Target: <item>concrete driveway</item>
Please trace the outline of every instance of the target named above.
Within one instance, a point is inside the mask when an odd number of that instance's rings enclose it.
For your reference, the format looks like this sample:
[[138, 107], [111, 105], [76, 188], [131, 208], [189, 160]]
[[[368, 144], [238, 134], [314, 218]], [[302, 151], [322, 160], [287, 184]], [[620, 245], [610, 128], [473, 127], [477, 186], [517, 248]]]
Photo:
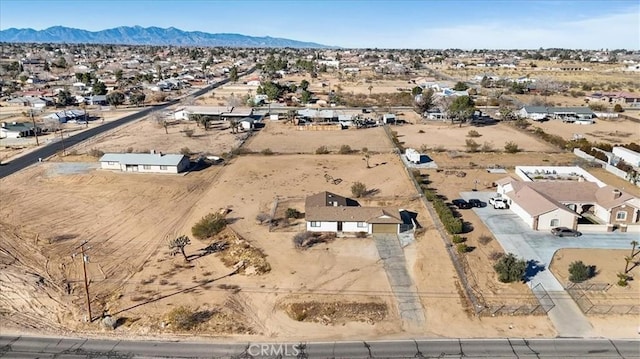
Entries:
[[407, 269], [405, 256], [397, 235], [395, 234], [379, 234], [375, 233], [373, 236], [380, 257], [383, 261], [385, 270], [392, 290], [397, 300], [398, 304], [399, 313], [405, 324], [410, 328], [421, 325], [424, 321], [424, 315], [417, 291]]
[[[637, 234], [621, 233], [585, 233], [579, 238], [556, 237], [546, 231], [535, 231], [531, 229], [515, 214], [509, 210], [498, 210], [488, 205], [483, 208], [474, 208], [473, 212], [482, 220], [506, 252], [510, 252], [526, 260], [537, 262], [535, 266], [530, 266], [527, 275], [528, 279], [527, 284], [532, 288], [540, 283], [554, 301], [555, 307], [548, 313], [558, 332], [559, 336], [568, 337], [580, 337], [589, 336], [591, 325], [561, 284], [548, 269], [550, 263], [555, 252], [562, 248], [593, 248], [616, 249], [630, 249], [630, 242], [638, 237]], [[465, 199], [477, 198], [488, 204], [488, 199], [496, 194], [492, 192], [464, 192], [460, 195]], [[460, 210], [463, 217], [467, 210]]]

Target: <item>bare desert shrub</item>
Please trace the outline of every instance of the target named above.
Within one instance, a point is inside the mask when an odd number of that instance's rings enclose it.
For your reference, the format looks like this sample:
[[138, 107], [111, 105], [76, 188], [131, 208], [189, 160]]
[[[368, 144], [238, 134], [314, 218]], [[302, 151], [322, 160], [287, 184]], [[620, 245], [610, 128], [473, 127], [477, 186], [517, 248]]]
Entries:
[[88, 153], [90, 156], [98, 158], [103, 156], [104, 154], [104, 152], [98, 149], [94, 148], [92, 148]]
[[484, 234], [480, 236], [478, 240], [480, 244], [485, 245], [492, 241], [493, 238], [491, 236]]

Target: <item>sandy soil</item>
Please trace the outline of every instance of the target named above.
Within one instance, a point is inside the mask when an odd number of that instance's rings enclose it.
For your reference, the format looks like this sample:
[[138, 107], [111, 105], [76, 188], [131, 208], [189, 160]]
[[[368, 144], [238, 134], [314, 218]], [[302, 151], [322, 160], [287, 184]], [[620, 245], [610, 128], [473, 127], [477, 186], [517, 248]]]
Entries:
[[260, 135], [252, 139], [247, 148], [253, 151], [258, 152], [267, 148], [276, 153], [315, 153], [316, 149], [321, 146], [327, 146], [328, 150], [337, 153], [342, 145], [349, 145], [353, 151], [359, 151], [365, 147], [371, 152], [388, 153], [393, 150], [393, 145], [386, 135], [383, 128], [358, 129], [327, 131], [304, 131], [298, 130], [296, 126], [279, 122], [266, 121], [266, 127], [260, 130]]
[[611, 144], [629, 143], [631, 142], [640, 143], [640, 123], [622, 119], [596, 119], [596, 123], [589, 125], [580, 125], [569, 123], [563, 123], [560, 121], [548, 121], [540, 123], [532, 122], [532, 127], [541, 127], [545, 132], [561, 136], [566, 139], [572, 139], [575, 134], [581, 135], [589, 141], [598, 142], [603, 142]]
[[[189, 121], [176, 121], [170, 122], [167, 131], [161, 126], [153, 122], [151, 118], [147, 117], [143, 119], [118, 128], [76, 146], [72, 149], [82, 154], [94, 148], [106, 152], [127, 152], [130, 148], [134, 152], [147, 152], [153, 149], [159, 152], [170, 153], [180, 153], [182, 149], [186, 147], [193, 153], [207, 153], [217, 155], [230, 151], [239, 144], [246, 135], [243, 131], [237, 134], [232, 134], [227, 123], [214, 123], [208, 131]], [[187, 137], [184, 132], [187, 128], [194, 131], [192, 137]]]
[[[503, 150], [505, 143], [511, 141], [517, 143], [520, 148], [524, 151], [533, 152], [559, 152], [554, 147], [534, 137], [518, 131], [509, 125], [499, 123], [495, 125], [483, 127], [451, 125], [446, 123], [440, 122], [436, 123], [396, 126], [391, 128], [398, 133], [398, 139], [403, 142], [405, 147], [409, 147], [417, 149], [424, 145], [430, 148], [436, 148], [440, 147], [449, 150], [466, 151], [466, 140], [472, 140], [481, 145], [488, 143], [494, 150]], [[468, 137], [468, 132], [472, 130], [476, 131], [482, 136], [474, 138]]]
[[[561, 283], [568, 283], [569, 274], [568, 268], [571, 263], [579, 260], [588, 265], [596, 266], [596, 276], [583, 284], [588, 285], [592, 284], [599, 289], [584, 292], [589, 301], [598, 307], [588, 313], [587, 317], [592, 324], [596, 333], [605, 337], [615, 336], [620, 337], [636, 337], [638, 328], [637, 314], [619, 314], [628, 312], [633, 305], [636, 309], [636, 313], [640, 306], [639, 285], [636, 280], [631, 280], [626, 288], [616, 285], [618, 279], [616, 274], [624, 271], [625, 263], [624, 257], [631, 255], [631, 244], [628, 250], [582, 249], [563, 249], [556, 252], [549, 268]], [[636, 266], [628, 273], [636, 279], [640, 274], [640, 266]], [[606, 311], [610, 314], [598, 314]]]

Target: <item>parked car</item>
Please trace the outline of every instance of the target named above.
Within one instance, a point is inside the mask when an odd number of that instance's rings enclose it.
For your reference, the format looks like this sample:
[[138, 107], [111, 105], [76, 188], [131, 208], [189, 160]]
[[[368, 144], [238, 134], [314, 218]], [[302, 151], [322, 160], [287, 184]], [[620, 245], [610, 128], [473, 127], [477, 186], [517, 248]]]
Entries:
[[468, 202], [472, 207], [481, 208], [486, 206], [486, 203], [477, 199], [470, 199]]
[[582, 233], [576, 230], [571, 229], [566, 227], [556, 227], [551, 230], [552, 235], [560, 237], [569, 236], [577, 237], [582, 235]]
[[469, 209], [473, 206], [470, 205], [470, 203], [463, 199], [456, 199], [452, 201], [452, 204], [456, 206], [457, 208], [462, 209]]
[[509, 208], [509, 205], [507, 199], [500, 197], [493, 197], [489, 199], [489, 203], [496, 209], [505, 209]]

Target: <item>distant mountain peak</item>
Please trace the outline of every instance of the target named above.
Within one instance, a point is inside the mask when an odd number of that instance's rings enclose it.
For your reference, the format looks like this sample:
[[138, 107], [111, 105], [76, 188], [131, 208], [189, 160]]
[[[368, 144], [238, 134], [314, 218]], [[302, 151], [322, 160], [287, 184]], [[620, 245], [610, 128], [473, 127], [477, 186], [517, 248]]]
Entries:
[[279, 48], [283, 47], [302, 48], [329, 48], [329, 46], [311, 42], [305, 42], [282, 38], [276, 38], [268, 36], [262, 37], [257, 37], [238, 34], [222, 33], [209, 33], [197, 31], [186, 31], [173, 27], [166, 28], [154, 27], [144, 27], [137, 25], [133, 26], [123, 26], [94, 32], [85, 30], [60, 26], [55, 26], [42, 30], [12, 28], [0, 31], [0, 42], [31, 43], [85, 43], [108, 44], [145, 45], [163, 45], [241, 47], [268, 47]]

